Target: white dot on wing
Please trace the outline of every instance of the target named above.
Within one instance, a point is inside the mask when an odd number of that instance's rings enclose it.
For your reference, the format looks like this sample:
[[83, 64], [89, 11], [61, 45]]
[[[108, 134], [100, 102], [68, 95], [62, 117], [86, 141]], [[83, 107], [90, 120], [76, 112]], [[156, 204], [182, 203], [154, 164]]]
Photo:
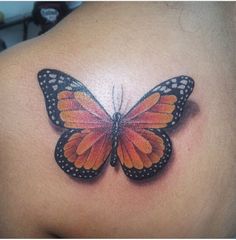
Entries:
[[52, 87], [55, 92], [58, 88], [58, 85], [53, 85]]
[[185, 80], [181, 80], [180, 82], [185, 85], [187, 85], [187, 81]]
[[181, 89], [185, 89], [185, 85], [179, 85], [178, 88]]
[[52, 73], [48, 75], [52, 78], [56, 78], [57, 76], [58, 75]]
[[65, 89], [70, 90], [72, 90], [72, 87], [68, 86], [66, 87], [65, 88]]
[[74, 83], [70, 84], [71, 87], [76, 87], [78, 86]]
[[49, 80], [50, 85], [51, 83], [55, 83], [56, 81], [56, 79], [53, 79]]
[[171, 89], [167, 88], [169, 89], [164, 90], [164, 93], [167, 93], [171, 91]]

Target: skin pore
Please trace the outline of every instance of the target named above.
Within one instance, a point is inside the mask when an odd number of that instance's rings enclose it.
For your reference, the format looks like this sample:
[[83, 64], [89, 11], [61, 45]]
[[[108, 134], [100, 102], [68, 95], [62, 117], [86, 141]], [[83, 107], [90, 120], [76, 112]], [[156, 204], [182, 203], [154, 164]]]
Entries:
[[[0, 172], [1, 181], [0, 188], [1, 195], [0, 202], [0, 232], [2, 237], [42, 237], [47, 236], [78, 237], [235, 237], [236, 202], [235, 127], [235, 46], [235, 23], [233, 18], [235, 11], [235, 3], [117, 3], [85, 3], [49, 32], [37, 38], [20, 44], [0, 54], [1, 93], [0, 98], [1, 105]], [[141, 183], [134, 183], [125, 176], [119, 166], [114, 169], [108, 166], [98, 180], [93, 182], [75, 181], [62, 172], [56, 164], [53, 156], [55, 145], [60, 135], [50, 124], [45, 108], [44, 100], [37, 82], [37, 72], [44, 67], [58, 69], [75, 77], [87, 86], [110, 115], [114, 113], [112, 101], [112, 88], [118, 89], [123, 86], [123, 104], [121, 112], [131, 108], [145, 93], [158, 84], [172, 77], [184, 74], [192, 77], [195, 81], [195, 88], [186, 106], [183, 118], [179, 124], [168, 132], [173, 145], [173, 153], [168, 167], [154, 180]]]

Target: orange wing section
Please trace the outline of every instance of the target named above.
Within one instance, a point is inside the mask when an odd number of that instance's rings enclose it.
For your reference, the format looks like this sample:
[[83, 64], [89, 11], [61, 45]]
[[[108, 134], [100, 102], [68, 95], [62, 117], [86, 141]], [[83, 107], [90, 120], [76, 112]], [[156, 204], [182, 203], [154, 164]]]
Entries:
[[79, 128], [83, 129], [104, 128], [111, 128], [112, 122], [110, 117], [100, 105], [91, 97], [83, 92], [79, 92], [63, 91], [58, 93], [57, 98], [58, 100], [57, 107], [60, 112], [59, 116], [64, 123], [65, 128]]
[[152, 147], [149, 141], [147, 140], [141, 135], [135, 131], [128, 127], [124, 129], [125, 135], [132, 143], [144, 153], [151, 153], [152, 151]]
[[173, 119], [173, 113], [176, 107], [177, 97], [174, 95], [168, 95], [160, 96], [160, 93], [153, 93], [142, 101], [135, 107], [126, 115], [125, 116], [123, 120], [125, 125], [131, 128], [137, 129], [137, 128], [141, 129], [150, 128], [165, 128]]
[[[122, 165], [129, 169], [133, 168], [138, 169], [149, 168], [154, 164], [159, 162], [164, 154], [165, 146], [164, 142], [162, 138], [151, 131], [143, 129], [134, 130], [127, 127], [122, 130], [122, 136], [118, 144], [117, 153]], [[135, 132], [135, 134], [133, 133], [134, 138], [130, 137], [130, 131]], [[144, 148], [145, 144], [147, 149]]]
[[146, 98], [130, 110], [125, 117], [127, 121], [133, 119], [143, 113], [147, 111], [157, 103], [160, 98], [160, 93], [155, 93]]
[[74, 164], [78, 168], [83, 168], [87, 170], [96, 170], [101, 167], [106, 160], [110, 153], [112, 146], [111, 144], [110, 133], [91, 129], [92, 130], [84, 130], [80, 132], [73, 134], [67, 141], [63, 148], [64, 154], [68, 161]]

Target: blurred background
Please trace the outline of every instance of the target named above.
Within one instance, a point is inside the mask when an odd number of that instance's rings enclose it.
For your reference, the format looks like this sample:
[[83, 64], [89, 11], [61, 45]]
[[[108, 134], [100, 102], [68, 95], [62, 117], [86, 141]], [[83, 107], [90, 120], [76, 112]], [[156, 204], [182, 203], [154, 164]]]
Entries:
[[18, 1], [16, 2], [0, 2], [0, 52], [20, 42], [37, 36], [47, 31], [54, 26], [67, 15], [82, 4], [82, 1], [60, 2], [44, 2], [31, 1], [25, 2]]

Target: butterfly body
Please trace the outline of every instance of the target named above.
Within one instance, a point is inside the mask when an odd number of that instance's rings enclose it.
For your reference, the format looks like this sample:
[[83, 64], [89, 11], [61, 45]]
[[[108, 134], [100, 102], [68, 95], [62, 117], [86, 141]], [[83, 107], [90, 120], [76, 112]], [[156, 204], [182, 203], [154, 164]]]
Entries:
[[52, 69], [43, 69], [38, 74], [39, 83], [45, 98], [47, 112], [49, 117], [54, 124], [64, 129], [64, 132], [58, 140], [55, 151], [55, 160], [62, 170], [69, 175], [76, 178], [89, 179], [93, 178], [100, 174], [105, 165], [106, 160], [110, 157], [110, 165], [114, 167], [119, 161], [126, 176], [134, 180], [140, 180], [152, 177], [158, 173], [168, 162], [172, 151], [172, 144], [165, 130], [175, 125], [181, 117], [185, 104], [194, 87], [194, 83], [193, 79], [187, 76], [179, 76], [168, 80], [155, 87], [146, 94], [126, 113], [115, 112], [112, 117], [107, 112], [87, 88], [79, 81], [60, 71]]
[[119, 137], [121, 125], [122, 116], [120, 112], [118, 112], [114, 113], [112, 120], [113, 118], [112, 135], [112, 151], [111, 156], [110, 163], [112, 167], [116, 167], [115, 166], [118, 160], [117, 151]]

